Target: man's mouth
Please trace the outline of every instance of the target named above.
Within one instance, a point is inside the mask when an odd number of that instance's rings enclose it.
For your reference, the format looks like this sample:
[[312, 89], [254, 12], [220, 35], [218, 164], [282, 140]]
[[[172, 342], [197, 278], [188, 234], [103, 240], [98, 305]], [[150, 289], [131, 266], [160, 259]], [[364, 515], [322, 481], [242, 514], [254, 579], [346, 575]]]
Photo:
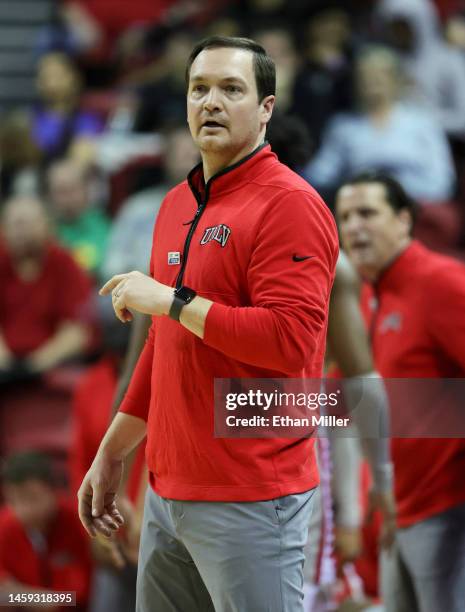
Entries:
[[209, 128], [221, 128], [225, 127], [225, 126], [215, 121], [207, 121], [202, 124], [202, 127]]
[[367, 241], [363, 240], [354, 240], [350, 245], [350, 250], [354, 251], [358, 251], [363, 250], [369, 247], [370, 245], [371, 244]]

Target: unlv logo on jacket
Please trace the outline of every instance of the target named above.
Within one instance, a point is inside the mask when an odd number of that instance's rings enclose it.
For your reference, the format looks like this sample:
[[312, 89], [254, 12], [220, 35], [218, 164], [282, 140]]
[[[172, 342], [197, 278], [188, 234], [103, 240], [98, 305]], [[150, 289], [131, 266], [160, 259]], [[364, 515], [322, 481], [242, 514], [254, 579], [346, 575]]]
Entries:
[[226, 244], [228, 239], [231, 233], [231, 229], [226, 225], [220, 224], [213, 227], [206, 228], [204, 232], [203, 236], [200, 242], [201, 245], [207, 244], [209, 242], [213, 240], [217, 241], [223, 248]]
[[380, 333], [385, 333], [391, 330], [394, 331], [401, 331], [402, 327], [402, 314], [397, 312], [393, 312], [385, 316], [385, 317], [379, 325], [379, 329]]

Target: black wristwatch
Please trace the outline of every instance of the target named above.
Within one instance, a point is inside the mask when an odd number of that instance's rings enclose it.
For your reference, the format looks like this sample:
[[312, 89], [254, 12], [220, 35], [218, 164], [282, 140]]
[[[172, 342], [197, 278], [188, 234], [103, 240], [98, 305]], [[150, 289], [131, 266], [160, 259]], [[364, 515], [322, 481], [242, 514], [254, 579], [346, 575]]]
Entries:
[[180, 316], [182, 308], [186, 305], [190, 303], [196, 296], [196, 292], [188, 287], [184, 286], [174, 291], [174, 298], [171, 306], [169, 312], [169, 316], [174, 320], [179, 321]]

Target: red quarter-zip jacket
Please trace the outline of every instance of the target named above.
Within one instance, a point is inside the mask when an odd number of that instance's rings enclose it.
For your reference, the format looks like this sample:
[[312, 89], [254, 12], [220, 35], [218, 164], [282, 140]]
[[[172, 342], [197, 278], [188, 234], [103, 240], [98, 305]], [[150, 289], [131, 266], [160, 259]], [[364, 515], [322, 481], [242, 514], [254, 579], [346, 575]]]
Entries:
[[[377, 370], [386, 378], [465, 378], [465, 265], [431, 251], [414, 240], [382, 275], [374, 289], [365, 285], [362, 296], [362, 307], [369, 327], [372, 331], [372, 349]], [[392, 455], [395, 472], [395, 489], [399, 527], [406, 527], [465, 502], [465, 441], [461, 439], [419, 439], [393, 438], [392, 443]], [[421, 418], [422, 411], [415, 397], [407, 398], [403, 408], [411, 406], [416, 418]]]
[[[42, 547], [38, 547], [36, 539], [26, 529], [11, 509], [6, 506], [0, 508], [0, 585], [7, 580], [14, 580], [30, 587], [48, 588], [54, 591], [75, 591], [78, 606], [83, 609], [88, 599], [92, 565], [89, 541], [77, 515], [75, 501], [59, 495], [57, 499], [57, 507], [56, 514], [47, 532], [43, 537]], [[70, 607], [61, 606], [55, 610], [66, 612]]]
[[338, 252], [337, 231], [331, 214], [317, 193], [301, 178], [278, 161], [268, 145], [262, 145], [243, 160], [215, 175], [205, 187], [201, 165], [194, 168], [187, 180], [169, 192], [160, 210], [155, 228], [150, 270], [156, 280], [170, 286], [186, 285], [214, 303], [207, 316], [203, 341], [169, 317], [154, 318], [147, 342], [120, 410], [147, 420], [147, 462], [153, 489], [162, 497], [183, 500], [228, 501], [257, 501], [305, 491], [318, 485], [318, 477], [311, 439], [220, 439], [214, 437], [214, 378], [234, 378], [321, 377], [324, 356], [328, 306]]

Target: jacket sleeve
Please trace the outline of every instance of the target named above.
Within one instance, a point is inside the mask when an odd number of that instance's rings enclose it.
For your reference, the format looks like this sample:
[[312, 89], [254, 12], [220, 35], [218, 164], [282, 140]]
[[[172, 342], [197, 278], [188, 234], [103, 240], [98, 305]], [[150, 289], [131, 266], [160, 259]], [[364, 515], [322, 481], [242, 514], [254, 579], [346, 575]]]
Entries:
[[127, 391], [119, 408], [119, 411], [142, 419], [147, 421], [150, 404], [151, 388], [151, 381], [153, 362], [154, 338], [154, 324], [152, 322], [147, 339], [136, 366]]
[[[147, 421], [150, 406], [151, 390], [151, 382], [153, 365], [155, 326], [153, 319], [145, 344], [136, 365], [127, 390], [118, 411], [140, 418]], [[154, 278], [153, 261], [153, 245], [149, 268], [150, 277]]]
[[[331, 214], [321, 200], [305, 191], [297, 191], [289, 193], [269, 208], [258, 231], [247, 271], [250, 301], [250, 306], [234, 307], [216, 303], [211, 307], [205, 322], [204, 343], [237, 360], [260, 367], [292, 374], [299, 372], [310, 362], [318, 342], [319, 336], [326, 326], [328, 303], [333, 280], [338, 251], [337, 231]], [[294, 261], [293, 255], [305, 259]]]

